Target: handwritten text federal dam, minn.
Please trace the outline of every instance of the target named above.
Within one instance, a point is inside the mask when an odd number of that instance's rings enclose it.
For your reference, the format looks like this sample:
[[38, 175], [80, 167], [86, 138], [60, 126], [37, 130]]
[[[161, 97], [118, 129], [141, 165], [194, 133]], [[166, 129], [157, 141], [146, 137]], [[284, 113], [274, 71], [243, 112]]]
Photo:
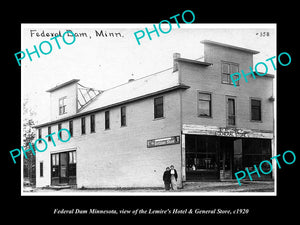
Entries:
[[[78, 31], [75, 32], [74, 30], [66, 29], [66, 31], [70, 31], [74, 33], [75, 37], [91, 38], [91, 36], [109, 38], [124, 38], [124, 36], [121, 32], [110, 30], [102, 30], [104, 29], [95, 30], [91, 33], [86, 32]], [[44, 31], [46, 30], [41, 30], [31, 29], [30, 32], [30, 37], [52, 37], [59, 36], [61, 37], [64, 32], [61, 32], [61, 30], [49, 32]]]

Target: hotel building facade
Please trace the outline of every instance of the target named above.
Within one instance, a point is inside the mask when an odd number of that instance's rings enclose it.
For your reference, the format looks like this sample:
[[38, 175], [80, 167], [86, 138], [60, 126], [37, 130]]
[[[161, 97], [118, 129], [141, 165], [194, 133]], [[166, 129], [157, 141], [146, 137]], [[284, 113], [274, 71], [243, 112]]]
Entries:
[[[262, 160], [268, 160], [275, 155], [274, 130], [274, 110], [273, 75], [257, 76], [255, 80], [249, 75], [247, 84], [242, 78], [235, 88], [231, 81], [229, 74], [243, 70], [249, 74], [249, 66], [253, 67], [253, 55], [260, 52], [249, 49], [211, 41], [204, 39], [204, 56], [203, 61], [182, 58], [179, 53], [174, 53], [173, 58], [174, 63], [172, 68], [149, 75], [103, 91], [85, 87], [80, 84], [78, 79], [74, 79], [49, 89], [51, 105], [49, 122], [36, 125], [37, 137], [42, 138], [63, 128], [67, 128], [73, 137], [67, 142], [61, 142], [53, 135], [56, 147], [48, 137], [48, 151], [36, 153], [36, 187], [56, 185], [74, 185], [78, 188], [163, 187], [162, 175], [167, 166], [173, 165], [178, 173], [178, 183], [181, 188], [186, 181], [225, 180], [235, 179], [234, 172], [248, 168], [251, 172]], [[275, 178], [273, 173], [263, 176], [258, 180]], [[68, 139], [66, 132], [61, 132], [62, 139]], [[38, 148], [43, 149], [43, 143], [38, 143]], [[270, 168], [261, 168], [268, 172]]]

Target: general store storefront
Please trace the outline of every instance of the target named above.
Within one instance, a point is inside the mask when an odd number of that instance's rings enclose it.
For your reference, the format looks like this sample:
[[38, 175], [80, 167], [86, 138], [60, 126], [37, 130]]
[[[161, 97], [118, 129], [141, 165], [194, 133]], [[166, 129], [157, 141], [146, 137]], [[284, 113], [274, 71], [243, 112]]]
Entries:
[[[251, 171], [253, 171], [253, 164], [258, 166], [261, 161], [270, 159], [274, 155], [273, 148], [273, 133], [264, 131], [256, 131], [248, 129], [236, 128], [224, 128], [213, 126], [191, 125], [183, 125], [182, 138], [182, 163], [183, 167], [182, 171], [183, 175], [183, 181], [212, 180], [226, 180], [235, 179], [234, 173], [240, 170], [245, 170], [246, 166]], [[259, 177], [260, 180], [267, 179], [272, 179], [272, 173]], [[267, 164], [263, 170], [268, 171], [269, 169]], [[252, 175], [255, 180], [257, 175]]]

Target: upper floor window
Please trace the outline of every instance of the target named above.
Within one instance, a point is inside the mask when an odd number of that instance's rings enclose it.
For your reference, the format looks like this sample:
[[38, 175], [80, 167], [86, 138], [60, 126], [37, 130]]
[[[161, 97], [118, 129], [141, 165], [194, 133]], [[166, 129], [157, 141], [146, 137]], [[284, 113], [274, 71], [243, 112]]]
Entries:
[[[62, 128], [62, 124], [60, 123], [58, 123], [58, 130], [59, 132]], [[60, 131], [59, 136], [61, 139], [61, 133]]]
[[231, 125], [232, 126], [236, 125], [236, 107], [235, 98], [233, 97], [228, 97], [227, 100], [227, 125]]
[[[239, 65], [235, 63], [229, 62], [222, 62], [221, 65], [222, 67], [221, 82], [225, 84], [232, 84], [233, 86], [233, 83], [230, 77], [231, 74], [237, 72], [239, 72]], [[238, 75], [234, 75], [234, 76], [235, 81], [238, 77]], [[237, 80], [236, 83], [236, 85], [239, 85], [239, 80]]]
[[163, 100], [163, 97], [156, 97], [158, 98], [154, 98], [154, 119], [159, 118], [165, 117], [164, 116]]
[[121, 126], [126, 126], [126, 106], [122, 106], [120, 110], [121, 116]]
[[[42, 131], [40, 127], [38, 130], [38, 139], [41, 139], [42, 137]], [[41, 140], [39, 140], [38, 143], [41, 143]]]
[[66, 112], [66, 96], [59, 99], [59, 115], [65, 114]]
[[73, 120], [69, 121], [69, 131], [72, 138], [73, 136]]
[[95, 132], [95, 115], [93, 114], [94, 115], [90, 115], [90, 132], [93, 133]]
[[[48, 126], [48, 135], [52, 134], [51, 133], [51, 126]], [[51, 136], [48, 136], [48, 141], [51, 141]]]
[[261, 121], [261, 100], [255, 99], [251, 99], [251, 120], [254, 121]]
[[105, 111], [105, 129], [109, 129], [110, 128], [110, 124], [109, 111]]
[[81, 134], [85, 134], [86, 132], [85, 119], [85, 117], [82, 117], [81, 120]]
[[207, 93], [198, 92], [198, 116], [209, 117], [213, 116], [212, 115], [211, 110], [211, 94]]

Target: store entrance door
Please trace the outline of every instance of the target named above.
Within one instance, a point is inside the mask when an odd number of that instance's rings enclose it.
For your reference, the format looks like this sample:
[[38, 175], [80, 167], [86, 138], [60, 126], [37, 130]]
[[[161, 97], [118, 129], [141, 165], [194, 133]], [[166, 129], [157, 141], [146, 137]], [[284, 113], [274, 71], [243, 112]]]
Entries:
[[68, 182], [68, 153], [66, 152], [62, 153], [60, 153], [60, 184], [67, 184]]
[[51, 185], [63, 185], [68, 184], [75, 185], [76, 183], [76, 151], [65, 151], [67, 152], [55, 153], [51, 154]]
[[233, 160], [234, 144], [234, 140], [233, 138], [223, 137], [219, 139], [221, 140], [220, 141], [219, 163], [220, 169], [220, 180], [232, 179], [233, 165]]

